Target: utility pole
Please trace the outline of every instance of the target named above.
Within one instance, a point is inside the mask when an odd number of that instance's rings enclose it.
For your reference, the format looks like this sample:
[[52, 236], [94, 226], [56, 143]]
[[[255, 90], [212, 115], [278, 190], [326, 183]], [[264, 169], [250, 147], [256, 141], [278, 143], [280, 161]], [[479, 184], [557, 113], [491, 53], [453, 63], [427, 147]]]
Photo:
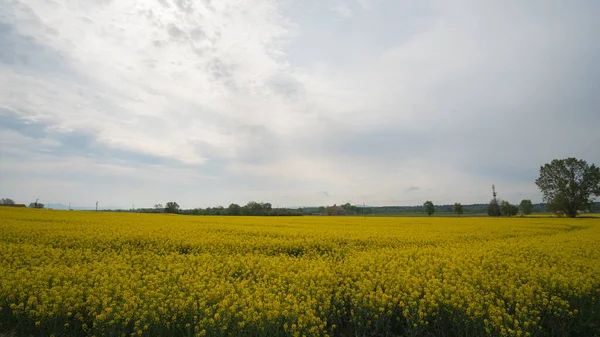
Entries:
[[71, 209], [71, 202], [69, 202], [69, 212]]
[[499, 204], [497, 200], [497, 194], [495, 189], [495, 185], [494, 184], [492, 185], [493, 197], [492, 202], [491, 202], [493, 206], [491, 212], [493, 216], [499, 216], [500, 214], [500, 208]]
[[98, 201], [96, 201], [96, 213], [98, 210]]

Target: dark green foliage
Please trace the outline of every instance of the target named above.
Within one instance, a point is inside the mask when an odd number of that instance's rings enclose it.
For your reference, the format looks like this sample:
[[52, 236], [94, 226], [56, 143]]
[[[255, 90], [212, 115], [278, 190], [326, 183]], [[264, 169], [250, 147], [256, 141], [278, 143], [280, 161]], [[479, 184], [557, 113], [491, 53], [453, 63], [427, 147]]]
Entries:
[[349, 204], [351, 203], [347, 203], [340, 206], [337, 206], [335, 203], [333, 206], [321, 207], [319, 209], [320, 214], [325, 215], [331, 216], [336, 215], [345, 215], [343, 216], [352, 215], [356, 215], [361, 214], [361, 209], [356, 206]]
[[514, 216], [518, 214], [519, 212], [519, 207], [516, 205], [511, 204], [509, 210], [509, 216]]
[[579, 160], [573, 157], [565, 159], [556, 159], [540, 168], [540, 175], [536, 182], [542, 193], [545, 201], [548, 203], [550, 209], [555, 212], [563, 212], [569, 217], [575, 217], [580, 210], [591, 210], [594, 202], [594, 197], [600, 195], [600, 168], [596, 167], [595, 164], [589, 165], [583, 160]]
[[501, 213], [502, 215], [509, 216], [513, 216], [518, 214], [518, 207], [515, 205], [509, 203], [508, 201], [504, 200], [503, 200], [500, 205]]
[[[372, 206], [362, 207], [352, 206], [351, 211], [346, 213], [342, 206], [335, 206], [340, 208], [344, 211], [337, 214], [341, 215], [355, 215], [360, 216], [364, 215], [375, 216], [419, 216], [423, 214], [423, 205], [417, 206]], [[306, 207], [294, 209], [290, 208], [273, 208], [266, 214], [261, 214], [268, 216], [290, 216], [313, 215], [326, 215], [327, 207], [322, 206], [318, 207]], [[179, 210], [177, 214], [190, 215], [243, 215], [242, 210], [244, 206], [240, 206], [240, 214], [236, 214], [235, 205], [232, 213], [230, 208], [224, 208], [220, 206], [218, 207], [198, 208]], [[489, 204], [470, 204], [468, 205], [462, 205], [464, 215], [475, 216], [486, 214], [488, 212]], [[448, 205], [435, 205], [435, 211], [438, 216], [449, 216], [455, 212], [453, 203]], [[548, 212], [549, 205], [545, 203], [537, 203], [532, 205], [532, 213], [541, 213]], [[143, 213], [160, 213], [164, 212], [164, 208], [137, 208], [134, 212]], [[600, 203], [596, 201], [594, 211], [600, 210]], [[116, 212], [131, 212], [131, 210], [112, 210]]]
[[272, 207], [271, 203], [266, 202], [268, 203], [263, 202], [259, 203], [254, 201], [249, 201], [243, 208], [242, 206], [241, 213], [243, 215], [255, 215], [253, 216], [262, 215], [267, 215], [271, 212], [272, 208]]
[[303, 209], [301, 208], [296, 209], [282, 208], [273, 208], [271, 203], [265, 202], [260, 203], [252, 201], [243, 206], [233, 203], [226, 208], [222, 206], [202, 208], [197, 208], [186, 210], [181, 210], [177, 213], [185, 215], [217, 215], [240, 216], [296, 216], [303, 215]]
[[487, 214], [490, 216], [499, 216], [501, 215], [500, 204], [496, 198], [493, 198], [490, 202], [487, 208]]
[[177, 213], [180, 207], [176, 202], [171, 201], [166, 203], [164, 211], [166, 213]]
[[523, 215], [528, 215], [532, 213], [533, 209], [533, 205], [530, 199], [525, 199], [523, 200], [522, 200], [519, 206]]
[[546, 211], [553, 213], [556, 215], [561, 217], [565, 215], [565, 213], [562, 209], [559, 204], [551, 202], [550, 202], [546, 204]]
[[430, 216], [434, 213], [435, 213], [435, 207], [432, 201], [426, 201], [423, 206], [424, 211]]
[[341, 216], [362, 215], [367, 214], [367, 210], [371, 210], [363, 207], [358, 207], [349, 203], [344, 204], [339, 206], [336, 203], [332, 206], [325, 206], [327, 207], [322, 206], [315, 209], [309, 208], [303, 209], [306, 214], [320, 215], [335, 216], [333, 215]]
[[453, 212], [459, 215], [459, 216], [463, 214], [463, 207], [461, 203], [455, 203], [453, 207]]
[[241, 206], [237, 204], [233, 203], [231, 204], [230, 204], [227, 210], [228, 211], [228, 215], [232, 215], [236, 216], [241, 214]]

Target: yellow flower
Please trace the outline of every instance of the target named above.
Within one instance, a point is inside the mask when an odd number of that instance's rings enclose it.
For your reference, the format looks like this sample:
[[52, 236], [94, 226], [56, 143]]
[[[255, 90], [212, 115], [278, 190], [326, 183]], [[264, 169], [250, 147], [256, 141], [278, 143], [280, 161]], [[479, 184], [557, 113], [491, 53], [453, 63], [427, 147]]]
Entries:
[[0, 308], [9, 308], [11, 317], [33, 322], [41, 331], [58, 320], [68, 327], [81, 325], [84, 332], [106, 335], [133, 325], [134, 335], [150, 331], [173, 333], [184, 326], [200, 336], [227, 330], [228, 334], [239, 335], [251, 330], [267, 333], [281, 326], [290, 335], [328, 336], [339, 328], [330, 322], [348, 321], [349, 329], [372, 335], [385, 334], [385, 327], [394, 321], [409, 333], [428, 331], [430, 323], [454, 313], [461, 318], [444, 323], [466, 325], [483, 323], [486, 334], [520, 336], [545, 334], [540, 318], [560, 320], [589, 312], [585, 303], [569, 302], [573, 298], [597, 298], [600, 294], [600, 228], [593, 219], [487, 218], [265, 217], [191, 217], [144, 214], [66, 212], [41, 212], [0, 208], [0, 257]]

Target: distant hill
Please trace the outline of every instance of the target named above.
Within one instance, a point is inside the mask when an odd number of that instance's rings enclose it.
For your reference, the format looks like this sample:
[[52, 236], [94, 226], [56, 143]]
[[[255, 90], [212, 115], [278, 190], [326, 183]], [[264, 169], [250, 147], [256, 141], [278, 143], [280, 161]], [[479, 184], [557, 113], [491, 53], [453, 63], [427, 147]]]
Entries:
[[[424, 207], [420, 205], [412, 206], [370, 206], [354, 205], [354, 211], [350, 214], [377, 214], [422, 213]], [[463, 205], [463, 210], [465, 215], [472, 214], [486, 214], [488, 204], [470, 204], [468, 205]], [[282, 208], [279, 210], [291, 210], [295, 211], [301, 209], [303, 215], [316, 215], [321, 213], [320, 207], [311, 206], [313, 207], [302, 207]], [[435, 205], [436, 213], [453, 213], [453, 205], [447, 204], [445, 205]], [[69, 205], [59, 203], [57, 204], [46, 204], [46, 208], [58, 210], [69, 210]], [[545, 203], [538, 203], [533, 205], [533, 213], [543, 213], [547, 212]], [[110, 206], [108, 207], [99, 207], [98, 211], [102, 210], [121, 211], [127, 212], [132, 211], [131, 209], [125, 209], [121, 207]], [[95, 210], [95, 206], [76, 206], [72, 205], [71, 210], [88, 211]], [[161, 212], [151, 208], [141, 208], [134, 210], [137, 212], [150, 213]], [[600, 213], [600, 202], [595, 202], [595, 213]], [[180, 213], [187, 214], [192, 210], [181, 210]]]

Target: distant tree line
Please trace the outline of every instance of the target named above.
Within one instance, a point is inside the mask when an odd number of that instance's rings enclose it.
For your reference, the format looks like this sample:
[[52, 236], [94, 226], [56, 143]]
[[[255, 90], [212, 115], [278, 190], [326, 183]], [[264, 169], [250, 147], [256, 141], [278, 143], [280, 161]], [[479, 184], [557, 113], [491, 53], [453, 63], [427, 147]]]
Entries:
[[[359, 206], [354, 206], [335, 205], [331, 206], [311, 207], [303, 207], [303, 215], [347, 216], [348, 215], [387, 215], [414, 214], [423, 213], [428, 214], [427, 209], [425, 205], [411, 206], [369, 206], [365, 207]], [[531, 200], [525, 199], [518, 205], [511, 204], [503, 200], [498, 200], [496, 216], [513, 216], [520, 213], [526, 215], [534, 213], [545, 213], [549, 212], [548, 203], [539, 203], [533, 204]], [[427, 207], [432, 213], [441, 214], [453, 213], [459, 216], [464, 215], [477, 215], [486, 214], [490, 215], [490, 204], [476, 204], [462, 205], [461, 203], [437, 205], [432, 204]], [[596, 202], [595, 210], [600, 210], [600, 202]]]
[[[491, 216], [514, 216], [518, 214], [527, 215], [534, 213], [552, 212], [558, 215], [565, 215], [569, 217], [573, 217], [582, 212], [592, 212], [600, 210], [600, 202], [595, 201], [595, 198], [600, 196], [600, 168], [594, 164], [588, 165], [585, 161], [574, 158], [556, 159], [540, 168], [540, 176], [535, 182], [543, 194], [545, 203], [534, 204], [528, 199], [522, 200], [518, 205], [512, 204], [506, 200], [497, 199], [494, 191], [494, 198], [487, 204], [463, 205], [459, 203], [452, 205], [434, 205], [432, 201], [428, 200], [421, 206], [392, 206], [361, 208], [361, 214], [412, 213], [423, 212], [430, 216], [436, 212], [447, 213], [453, 212], [459, 216], [465, 213], [478, 214], [487, 214]], [[347, 204], [343, 206], [335, 206], [320, 207], [317, 213], [323, 215], [353, 215], [358, 213], [358, 208]]]
[[364, 211], [366, 209], [350, 204], [350, 203], [346, 203], [341, 205], [334, 204], [333, 206], [321, 206], [315, 209], [308, 208], [304, 210], [307, 214], [314, 215], [338, 216], [359, 215], [365, 214]]
[[233, 202], [227, 207], [220, 206], [216, 207], [185, 209], [181, 209], [177, 202], [170, 201], [164, 204], [166, 205], [158, 204], [154, 205], [154, 208], [144, 208], [136, 209], [135, 212], [146, 213], [170, 213], [186, 215], [215, 215], [238, 216], [295, 216], [304, 215], [304, 212], [302, 208], [295, 209], [285, 208], [273, 208], [271, 203], [267, 202], [261, 202], [249, 201], [246, 205], [242, 206]]
[[[297, 208], [273, 208], [271, 203], [250, 201], [243, 206], [233, 203], [226, 208], [222, 206], [181, 210], [177, 202], [169, 201], [164, 206], [159, 203], [152, 208], [132, 209], [131, 211], [146, 213], [174, 213], [188, 215], [219, 215], [242, 216], [277, 216], [322, 215], [332, 216], [339, 215], [357, 215], [425, 212], [429, 216], [437, 212], [444, 213], [454, 213], [459, 216], [463, 214], [487, 214], [491, 216], [514, 216], [521, 212], [524, 216], [532, 213], [553, 212], [558, 215], [565, 215], [572, 218], [583, 212], [591, 212], [600, 210], [600, 202], [595, 200], [600, 194], [600, 168], [575, 158], [556, 159], [540, 168], [540, 175], [535, 182], [543, 195], [544, 203], [534, 204], [528, 199], [522, 200], [518, 206], [504, 200], [497, 199], [495, 190], [493, 190], [493, 199], [487, 204], [480, 204], [464, 205], [457, 203], [450, 205], [435, 205], [430, 199], [421, 206], [402, 206], [360, 207], [347, 203], [340, 205]], [[2, 198], [0, 202], [1, 206], [26, 206], [21, 204], [17, 205], [11, 198]], [[44, 204], [36, 201], [29, 204], [29, 208], [44, 208]]]
[[[413, 206], [365, 206], [352, 205], [348, 203], [339, 205], [314, 207], [290, 208], [273, 208], [271, 203], [250, 201], [247, 205], [243, 206], [233, 203], [226, 207], [220, 206], [203, 208], [181, 209], [176, 202], [168, 202], [163, 205], [159, 203], [150, 208], [125, 209], [111, 210], [116, 212], [161, 213], [173, 213], [187, 215], [218, 215], [249, 216], [253, 215], [270, 216], [298, 216], [305, 215], [322, 216], [391, 215], [427, 213], [425, 205]], [[558, 215], [565, 215], [560, 211], [552, 211], [552, 205], [547, 203], [540, 203], [534, 204], [529, 200], [524, 200], [517, 206], [502, 201], [498, 202], [499, 212], [498, 216], [512, 216], [520, 212], [525, 215], [535, 213], [554, 212]], [[450, 205], [435, 205], [431, 202], [434, 211], [430, 214], [439, 213], [445, 214], [453, 213], [459, 216], [464, 215], [485, 214], [489, 212], [489, 204], [478, 204], [464, 205], [457, 203]], [[0, 206], [14, 206], [27, 207], [22, 204], [15, 204], [11, 198], [2, 198], [0, 202]], [[44, 208], [45, 204], [38, 202], [31, 202], [28, 208]], [[600, 211], [600, 202], [594, 202], [592, 210]]]
[[[488, 215], [493, 216], [498, 216], [502, 215], [511, 216], [517, 215], [519, 211], [519, 206], [513, 205], [506, 201], [498, 202], [498, 200], [494, 198], [488, 206], [487, 211]], [[444, 209], [445, 212], [449, 212], [451, 206], [451, 211], [457, 215], [460, 216], [464, 213], [465, 207], [460, 203], [456, 203], [452, 206], [449, 205], [435, 206], [432, 201], [427, 200], [423, 205], [421, 210], [430, 216], [435, 213], [437, 209]], [[531, 208], [527, 207], [522, 209], [523, 214], [531, 214]], [[523, 200], [520, 205], [530, 205], [532, 201], [528, 200]], [[467, 205], [467, 207], [472, 206], [477, 206], [475, 205]]]

